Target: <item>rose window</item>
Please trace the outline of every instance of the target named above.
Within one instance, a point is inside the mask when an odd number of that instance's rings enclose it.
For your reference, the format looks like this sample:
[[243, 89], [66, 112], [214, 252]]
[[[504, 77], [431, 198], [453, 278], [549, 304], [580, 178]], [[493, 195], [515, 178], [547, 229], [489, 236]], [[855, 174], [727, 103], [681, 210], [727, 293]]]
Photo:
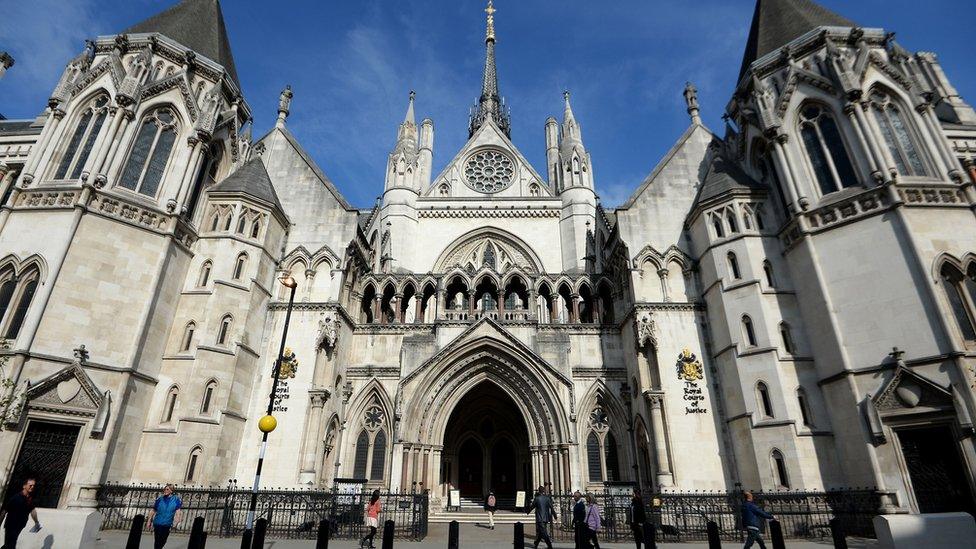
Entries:
[[515, 171], [514, 162], [500, 151], [486, 150], [475, 154], [468, 159], [465, 168], [465, 176], [467, 184], [476, 191], [487, 193], [493, 193], [503, 190], [511, 184]]
[[374, 429], [380, 426], [384, 420], [384, 414], [381, 408], [373, 404], [365, 413], [364, 420], [364, 425], [369, 429]]

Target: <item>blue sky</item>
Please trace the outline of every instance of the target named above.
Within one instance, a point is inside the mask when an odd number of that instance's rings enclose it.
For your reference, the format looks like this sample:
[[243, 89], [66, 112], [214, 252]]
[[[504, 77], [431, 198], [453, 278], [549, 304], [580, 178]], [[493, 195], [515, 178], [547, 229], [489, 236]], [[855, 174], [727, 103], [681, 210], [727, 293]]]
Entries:
[[[382, 191], [384, 166], [411, 89], [417, 90], [417, 116], [433, 118], [435, 129], [435, 172], [439, 171], [467, 141], [467, 109], [478, 97], [484, 57], [484, 2], [480, 0], [353, 0], [223, 0], [223, 9], [245, 97], [254, 110], [256, 138], [273, 125], [279, 91], [290, 83], [295, 93], [288, 126], [353, 205], [368, 207]], [[496, 26], [500, 88], [512, 110], [514, 142], [539, 171], [544, 173], [544, 122], [547, 116], [562, 116], [562, 90], [571, 89], [574, 110], [593, 160], [598, 192], [606, 205], [621, 205], [689, 124], [681, 94], [686, 79], [698, 85], [705, 125], [721, 133], [721, 116], [734, 85], [754, 6], [753, 0], [618, 0], [599, 2], [580, 0], [496, 0]], [[173, 0], [5, 0], [0, 22], [0, 50], [11, 51], [17, 63], [0, 82], [0, 112], [10, 118], [30, 118], [41, 111], [66, 62], [83, 48], [84, 38], [114, 33], [173, 4]], [[820, 3], [863, 25], [896, 31], [906, 49], [934, 51], [963, 97], [970, 97], [976, 85], [967, 39], [972, 33], [971, 4], [957, 0], [862, 0], [855, 2], [824, 0]]]

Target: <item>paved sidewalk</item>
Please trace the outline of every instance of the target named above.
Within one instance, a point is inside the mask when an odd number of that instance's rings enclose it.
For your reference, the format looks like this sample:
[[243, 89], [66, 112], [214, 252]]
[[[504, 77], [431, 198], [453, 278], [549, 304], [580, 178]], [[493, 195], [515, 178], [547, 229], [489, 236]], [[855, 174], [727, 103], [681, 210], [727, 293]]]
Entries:
[[[513, 547], [513, 529], [511, 525], [499, 526], [493, 531], [479, 525], [464, 524], [460, 526], [460, 547], [464, 548]], [[421, 542], [398, 541], [393, 547], [407, 549], [443, 549], [447, 547], [447, 524], [430, 524], [429, 535]], [[126, 532], [101, 532], [101, 539], [97, 545], [97, 549], [122, 549], [128, 536]], [[315, 540], [268, 540], [265, 545], [265, 549], [309, 549], [315, 546]], [[207, 549], [240, 549], [240, 539], [214, 538], [207, 541]], [[803, 541], [787, 541], [786, 546], [790, 549], [829, 549], [833, 547], [829, 540], [822, 543]], [[658, 543], [660, 549], [707, 549], [707, 543], [688, 543], [684, 544]], [[330, 549], [351, 549], [359, 547], [357, 540], [332, 540], [329, 545]], [[182, 549], [187, 547], [187, 536], [172, 535], [166, 549]], [[862, 549], [878, 547], [873, 540], [862, 540], [848, 539], [850, 549]], [[634, 548], [634, 543], [601, 543], [602, 548], [613, 549]], [[140, 549], [152, 549], [152, 535], [143, 537]], [[572, 542], [561, 542], [553, 544], [555, 549], [572, 549]], [[742, 549], [742, 543], [723, 543], [723, 549]], [[377, 548], [382, 547], [378, 535], [375, 544]], [[527, 538], [526, 547], [531, 547], [532, 538]], [[767, 539], [767, 548], [772, 546]]]

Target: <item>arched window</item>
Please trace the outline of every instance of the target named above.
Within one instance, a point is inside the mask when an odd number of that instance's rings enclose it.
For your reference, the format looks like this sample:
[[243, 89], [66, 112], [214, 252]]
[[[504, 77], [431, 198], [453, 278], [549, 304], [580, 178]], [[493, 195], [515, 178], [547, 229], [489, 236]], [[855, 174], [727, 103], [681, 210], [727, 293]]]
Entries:
[[212, 263], [209, 259], [202, 264], [201, 270], [198, 287], [206, 287], [210, 281], [210, 277], [212, 269]]
[[620, 480], [619, 475], [619, 466], [617, 452], [617, 445], [614, 437], [612, 433], [608, 431], [604, 440], [605, 452], [606, 481], [615, 481]]
[[729, 228], [729, 232], [732, 234], [738, 233], [738, 228], [735, 213], [731, 208], [726, 211], [725, 217]]
[[492, 269], [496, 269], [496, 255], [494, 247], [490, 243], [484, 248], [483, 259], [483, 265]]
[[587, 438], [586, 446], [587, 454], [588, 476], [590, 482], [602, 482], [601, 451], [599, 440], [597, 434], [591, 430]]
[[743, 208], [743, 224], [744, 230], [753, 230], [752, 214], [748, 208]]
[[800, 133], [815, 176], [822, 194], [826, 195], [846, 187], [856, 185], [857, 181], [851, 161], [834, 118], [826, 109], [818, 105], [813, 104], [803, 107], [800, 113]]
[[791, 355], [795, 353], [795, 348], [790, 326], [785, 322], [781, 322], [779, 328], [784, 351], [788, 354]]
[[766, 283], [769, 288], [775, 288], [775, 278], [774, 278], [771, 264], [768, 260], [763, 262], [763, 269]]
[[218, 333], [217, 341], [217, 345], [226, 345], [232, 321], [232, 317], [229, 315], [225, 315], [222, 319], [220, 325]]
[[217, 231], [220, 220], [220, 213], [219, 209], [215, 208], [212, 211], [211, 223], [210, 227], [210, 231]]
[[761, 207], [755, 207], [754, 213], [756, 220], [756, 225], [757, 229], [761, 231], [765, 230], [765, 226], [763, 214]]
[[897, 104], [891, 100], [889, 95], [879, 90], [873, 90], [870, 96], [871, 108], [884, 140], [900, 174], [912, 176], [923, 176], [927, 175], [922, 161], [909, 130], [903, 114]]
[[242, 212], [239, 217], [239, 219], [236, 232], [243, 235], [246, 228], [247, 222], [247, 216]]
[[84, 111], [62, 157], [54, 177], [56, 179], [78, 179], [90, 154], [107, 114], [108, 96], [102, 95], [94, 100]]
[[447, 183], [443, 183], [439, 186], [438, 190], [438, 194], [443, 197], [449, 196], [450, 194], [450, 187]]
[[797, 391], [797, 399], [802, 422], [806, 426], [811, 426], [812, 424], [811, 417], [807, 397], [803, 388], [799, 388]]
[[772, 418], [774, 417], [772, 404], [768, 388], [763, 381], [758, 382], [756, 387], [761, 411], [765, 418]]
[[176, 386], [172, 386], [169, 391], [165, 400], [162, 418], [162, 422], [167, 423], [172, 421], [175, 409], [177, 403], [179, 390]]
[[369, 435], [365, 429], [360, 432], [357, 439], [355, 453], [353, 479], [366, 479], [369, 447]]
[[746, 340], [747, 346], [751, 347], [755, 347], [757, 343], [753, 325], [751, 318], [747, 315], [742, 316], [742, 322], [743, 330]]
[[721, 217], [718, 215], [711, 215], [712, 223], [716, 238], [720, 238], [724, 237], [724, 230]]
[[195, 482], [198, 471], [198, 464], [200, 456], [202, 453], [202, 449], [198, 446], [191, 451], [187, 464], [184, 482], [191, 483]]
[[953, 314], [963, 336], [968, 341], [976, 341], [976, 327], [974, 327], [974, 318], [971, 300], [973, 296], [968, 296], [963, 283], [965, 278], [961, 272], [950, 264], [946, 263], [942, 267], [940, 273], [942, 277], [944, 289]]
[[258, 238], [260, 231], [261, 227], [260, 218], [255, 218], [252, 224], [251, 231], [251, 235], [250, 233], [251, 238]]
[[243, 276], [247, 261], [247, 253], [240, 253], [237, 258], [233, 275], [234, 280], [241, 280], [242, 276]]
[[385, 430], [380, 430], [375, 434], [373, 442], [370, 476], [370, 479], [375, 481], [384, 478], [385, 474], [386, 440]]
[[[187, 214], [187, 219], [192, 219], [196, 210], [200, 203], [200, 198], [205, 190], [215, 184], [218, 174], [223, 155], [223, 147], [219, 142], [215, 142], [204, 152], [204, 159], [201, 163], [189, 202], [189, 208]], [[216, 230], [217, 221], [215, 218], [211, 230]]]
[[3, 276], [5, 279], [0, 285], [0, 320], [2, 320], [6, 314], [16, 288], [16, 281], [12, 270], [8, 270]]
[[119, 181], [121, 186], [148, 196], [155, 196], [165, 171], [172, 148], [176, 138], [176, 116], [168, 107], [155, 110], [146, 116], [139, 130]]
[[194, 322], [191, 321], [186, 325], [183, 336], [180, 346], [180, 351], [186, 352], [190, 350], [192, 344], [196, 326]]
[[730, 274], [733, 280], [737, 280], [741, 278], [741, 276], [736, 256], [733, 252], [729, 251], [727, 255], [728, 265]]
[[781, 488], [789, 488], [790, 486], [784, 457], [779, 450], [774, 449], [771, 454], [771, 458], [774, 476], [777, 486]]
[[210, 380], [205, 387], [201, 408], [201, 414], [210, 414], [212, 403], [217, 384], [216, 380]]
[[15, 304], [4, 336], [7, 340], [16, 338], [22, 326], [37, 288], [39, 274], [35, 271], [22, 278], [22, 281], [26, 280], [20, 291], [20, 295], [16, 297]]

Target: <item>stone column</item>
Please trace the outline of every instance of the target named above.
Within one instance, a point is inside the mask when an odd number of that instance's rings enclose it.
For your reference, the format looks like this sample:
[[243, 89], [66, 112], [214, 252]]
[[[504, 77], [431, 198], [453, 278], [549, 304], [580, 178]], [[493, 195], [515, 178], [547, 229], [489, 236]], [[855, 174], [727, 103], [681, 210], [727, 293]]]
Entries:
[[570, 319], [570, 323], [581, 323], [579, 312], [579, 295], [574, 293], [569, 296], [572, 302], [572, 306], [571, 311], [572, 318]]
[[670, 290], [668, 282], [668, 278], [669, 270], [666, 268], [662, 268], [657, 271], [658, 277], [659, 275], [662, 291], [663, 302], [671, 302]]
[[793, 205], [795, 211], [802, 211], [801, 196], [785, 150], [785, 145], [788, 139], [788, 135], [780, 133], [773, 139], [774, 163], [778, 165], [781, 176], [781, 180], [785, 183], [788, 205]]
[[34, 172], [40, 163], [41, 157], [45, 155], [46, 150], [60, 123], [66, 113], [57, 106], [51, 106], [48, 119], [43, 127], [37, 142], [32, 148], [21, 174], [22, 185], [26, 187], [34, 180]]
[[414, 324], [420, 324], [424, 322], [423, 313], [423, 306], [424, 298], [423, 294], [414, 294], [415, 302], [415, 313]]
[[601, 324], [602, 320], [602, 312], [601, 299], [599, 298], [599, 294], [595, 294], [592, 298], [593, 324]]
[[410, 491], [413, 480], [413, 467], [414, 453], [411, 446], [404, 445], [404, 471], [405, 471], [402, 491]]
[[439, 320], [444, 320], [446, 317], [445, 313], [446, 309], [446, 298], [445, 300], [446, 290], [443, 288], [438, 288], [436, 291], [436, 305], [435, 318]]
[[382, 295], [378, 294], [374, 297], [374, 313], [373, 317], [374, 319], [374, 323], [380, 324], [384, 323], [381, 313], [382, 313], [381, 302], [382, 304]]
[[401, 306], [402, 294], [397, 293], [392, 297], [390, 304], [393, 310], [394, 314], [394, 322], [398, 324], [402, 322], [402, 313]]
[[498, 291], [497, 295], [498, 297], [498, 308], [497, 306], [498, 317], [499, 321], [504, 319], [505, 305], [504, 303], [505, 293], [503, 289]]
[[52, 125], [50, 136], [42, 148], [37, 149], [39, 154], [28, 172], [26, 168], [22, 176], [23, 185], [27, 187], [34, 179], [34, 172], [39, 169], [43, 169], [48, 166], [56, 148], [56, 136], [58, 135], [55, 130], [59, 128], [60, 124], [66, 113], [59, 108], [55, 108], [52, 112], [50, 117], [47, 123]]
[[468, 305], [469, 319], [473, 319], [475, 311], [475, 290], [469, 290], [468, 297]]
[[300, 474], [300, 484], [314, 484], [316, 473], [315, 469], [321, 440], [320, 433], [324, 406], [327, 396], [320, 392], [310, 392], [311, 409], [303, 438], [304, 446], [304, 453], [302, 457], [302, 464]]
[[431, 477], [431, 481], [435, 484], [430, 487], [432, 495], [443, 497], [443, 491], [447, 479], [442, 478], [442, 450], [435, 448], [432, 450]]
[[936, 147], [945, 162], [948, 176], [952, 179], [957, 179], [961, 180], [961, 174], [959, 174], [958, 161], [948, 139], [945, 135], [933, 111], [931, 102], [927, 100], [923, 103], [919, 104], [916, 109], [921, 115], [923, 120], [927, 125], [930, 134], [935, 142]]
[[657, 484], [661, 486], [673, 486], [673, 475], [670, 469], [668, 453], [668, 447], [663, 415], [664, 391], [645, 391], [644, 395], [650, 408], [657, 472]]
[[549, 306], [550, 312], [550, 323], [554, 324], [558, 322], [557, 305], [557, 300], [555, 296], [558, 296], [558, 294], [550, 294]]
[[849, 102], [844, 107], [844, 113], [846, 114], [851, 125], [854, 129], [862, 149], [868, 161], [872, 176], [878, 183], [884, 180], [884, 175], [879, 167], [879, 158], [875, 149], [870, 145], [865, 136], [858, 112], [858, 104]]

